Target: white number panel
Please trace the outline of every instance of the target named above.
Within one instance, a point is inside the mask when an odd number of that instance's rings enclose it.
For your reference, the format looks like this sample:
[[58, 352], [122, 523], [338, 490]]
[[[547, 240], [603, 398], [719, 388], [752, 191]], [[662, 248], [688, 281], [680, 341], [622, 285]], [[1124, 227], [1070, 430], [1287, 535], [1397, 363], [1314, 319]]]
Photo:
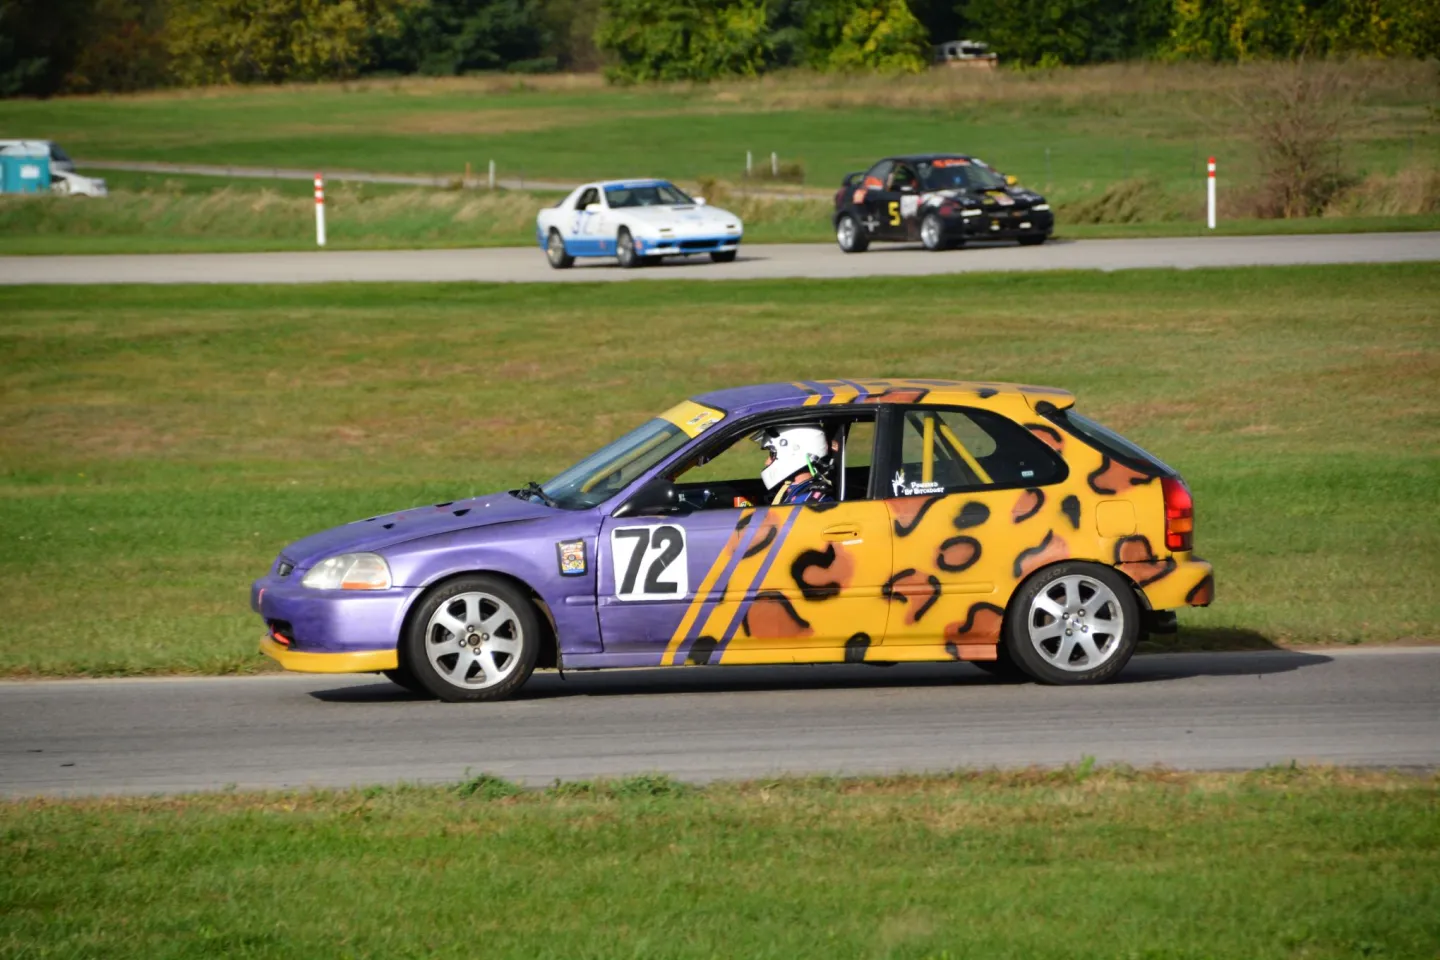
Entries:
[[688, 569], [685, 533], [682, 527], [670, 525], [619, 527], [611, 531], [611, 554], [614, 560], [615, 595], [619, 600], [680, 600], [688, 595]]

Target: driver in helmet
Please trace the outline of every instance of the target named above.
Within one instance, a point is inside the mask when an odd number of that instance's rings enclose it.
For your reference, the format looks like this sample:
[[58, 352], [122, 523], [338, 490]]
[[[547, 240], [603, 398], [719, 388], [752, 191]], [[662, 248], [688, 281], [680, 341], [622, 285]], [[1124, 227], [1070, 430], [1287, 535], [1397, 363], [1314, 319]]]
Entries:
[[831, 446], [822, 428], [814, 424], [794, 424], [767, 428], [753, 437], [766, 453], [766, 462], [760, 476], [768, 491], [773, 491], [772, 505], [787, 505], [835, 501], [829, 477]]

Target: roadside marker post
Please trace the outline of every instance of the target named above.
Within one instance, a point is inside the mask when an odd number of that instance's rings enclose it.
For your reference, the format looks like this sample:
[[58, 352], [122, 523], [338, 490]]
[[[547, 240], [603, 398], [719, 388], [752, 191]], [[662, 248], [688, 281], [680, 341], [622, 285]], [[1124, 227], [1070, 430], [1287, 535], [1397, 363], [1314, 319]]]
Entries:
[[777, 153], [772, 151], [771, 158], [772, 179], [778, 179], [778, 157]]
[[1216, 161], [1212, 155], [1208, 161], [1207, 186], [1207, 217], [1208, 229], [1216, 229]]
[[317, 173], [314, 179], [314, 184], [316, 219], [316, 238], [317, 246], [322, 247], [326, 246], [326, 232], [324, 198], [324, 185], [323, 174]]
[[496, 166], [495, 162], [492, 158], [489, 162], [488, 183], [488, 187], [492, 192], [496, 187]]

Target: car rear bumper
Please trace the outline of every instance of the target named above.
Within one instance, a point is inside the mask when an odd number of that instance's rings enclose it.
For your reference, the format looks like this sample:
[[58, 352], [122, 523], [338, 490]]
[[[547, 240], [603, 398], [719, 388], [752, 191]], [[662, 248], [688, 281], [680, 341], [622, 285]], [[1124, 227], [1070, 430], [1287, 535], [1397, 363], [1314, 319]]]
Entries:
[[1151, 610], [1160, 611], [1190, 606], [1208, 606], [1213, 601], [1215, 592], [1212, 565], [1207, 561], [1182, 555], [1172, 557], [1173, 567], [1167, 561], [1161, 569], [1165, 571], [1143, 584], [1142, 589]]
[[398, 642], [409, 607], [420, 591], [416, 588], [395, 588], [379, 591], [314, 590], [300, 586], [294, 579], [269, 575], [252, 584], [251, 607], [264, 619], [265, 633], [260, 649], [289, 669], [310, 672], [362, 672], [394, 668]]

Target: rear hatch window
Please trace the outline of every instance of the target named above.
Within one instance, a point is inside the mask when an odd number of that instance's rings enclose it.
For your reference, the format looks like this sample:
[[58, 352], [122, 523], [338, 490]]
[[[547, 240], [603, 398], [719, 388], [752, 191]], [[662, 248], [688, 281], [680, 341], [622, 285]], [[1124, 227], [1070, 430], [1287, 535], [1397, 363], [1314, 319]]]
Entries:
[[1178, 476], [1177, 472], [1152, 454], [1115, 432], [1071, 409], [1049, 412], [1049, 419], [1086, 443], [1116, 461], [1146, 474], [1162, 476]]

